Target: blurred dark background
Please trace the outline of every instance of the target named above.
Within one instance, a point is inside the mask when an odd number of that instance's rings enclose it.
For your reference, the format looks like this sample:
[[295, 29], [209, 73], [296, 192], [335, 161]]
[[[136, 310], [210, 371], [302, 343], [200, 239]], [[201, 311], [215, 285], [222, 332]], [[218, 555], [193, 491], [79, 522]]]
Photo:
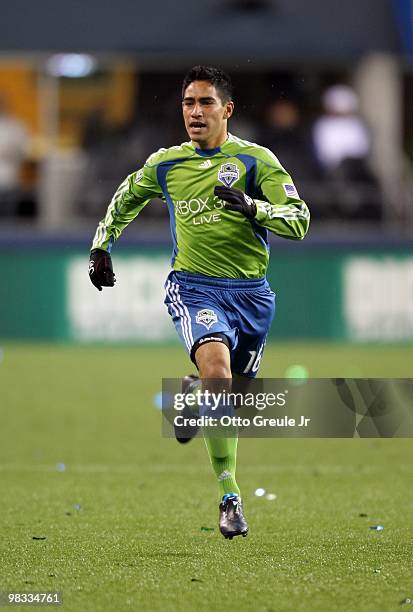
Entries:
[[[181, 120], [180, 95], [182, 79], [188, 68], [199, 63], [217, 65], [228, 71], [234, 80], [236, 111], [229, 130], [240, 137], [270, 147], [292, 175], [302, 197], [308, 202], [313, 220], [305, 248], [327, 246], [332, 254], [337, 249], [386, 249], [389, 257], [402, 250], [406, 257], [411, 250], [413, 229], [413, 21], [411, 0], [320, 1], [286, 0], [200, 0], [196, 3], [178, 2], [137, 3], [130, 0], [120, 0], [116, 3], [82, 2], [58, 3], [44, 0], [41, 4], [18, 0], [5, 9], [0, 24], [0, 250], [41, 248], [88, 249], [98, 220], [103, 216], [114, 191], [125, 175], [139, 168], [152, 151], [188, 140]], [[117, 248], [138, 248], [170, 245], [167, 207], [160, 201], [154, 201], [144, 209], [138, 219], [126, 230]], [[409, 334], [413, 337], [413, 304], [408, 303]], [[274, 248], [282, 251], [291, 247], [272, 237]]]
[[[231, 73], [235, 83], [236, 115], [230, 127], [238, 136], [270, 147], [293, 176], [316, 221], [353, 223], [356, 228], [391, 229], [396, 223], [405, 235], [411, 231], [411, 162], [413, 150], [412, 4], [403, 0], [368, 0], [362, 3], [288, 0], [233, 0], [143, 4], [122, 0], [115, 5], [96, 2], [56, 4], [48, 0], [39, 5], [19, 0], [8, 7], [0, 26], [0, 225], [18, 225], [79, 231], [94, 225], [123, 176], [141, 166], [149, 154], [160, 147], [182, 142], [186, 137], [180, 116], [180, 89], [183, 73], [195, 63], [217, 64]], [[145, 209], [139, 224], [156, 219], [163, 228], [167, 211], [159, 203]]]

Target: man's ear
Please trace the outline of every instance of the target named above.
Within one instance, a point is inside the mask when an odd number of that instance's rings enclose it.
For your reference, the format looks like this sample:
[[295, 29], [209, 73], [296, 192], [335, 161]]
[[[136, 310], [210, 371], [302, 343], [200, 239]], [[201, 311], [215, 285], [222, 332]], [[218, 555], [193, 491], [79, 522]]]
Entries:
[[234, 105], [233, 101], [228, 101], [225, 106], [225, 110], [223, 118], [225, 119], [229, 119], [232, 115], [234, 110]]

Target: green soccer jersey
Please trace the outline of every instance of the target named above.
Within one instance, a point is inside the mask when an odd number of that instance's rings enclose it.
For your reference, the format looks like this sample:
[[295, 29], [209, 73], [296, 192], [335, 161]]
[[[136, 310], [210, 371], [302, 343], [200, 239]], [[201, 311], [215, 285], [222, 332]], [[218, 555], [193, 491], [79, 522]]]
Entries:
[[[224, 278], [256, 278], [265, 276], [269, 258], [267, 229], [284, 238], [302, 239], [308, 230], [310, 215], [307, 206], [300, 198], [290, 176], [281, 165], [273, 153], [267, 149], [229, 134], [227, 140], [218, 148], [206, 150], [199, 149], [191, 142], [158, 151], [149, 157], [143, 168], [129, 175], [120, 186], [113, 197], [105, 217], [99, 224], [91, 247], [110, 251], [113, 243], [127, 226], [150, 200], [156, 197], [162, 198], [168, 206], [173, 243], [172, 265], [174, 270]], [[214, 188], [219, 185], [238, 188], [254, 199], [257, 207], [257, 216], [251, 221], [238, 212], [226, 210], [224, 202], [214, 195]]]

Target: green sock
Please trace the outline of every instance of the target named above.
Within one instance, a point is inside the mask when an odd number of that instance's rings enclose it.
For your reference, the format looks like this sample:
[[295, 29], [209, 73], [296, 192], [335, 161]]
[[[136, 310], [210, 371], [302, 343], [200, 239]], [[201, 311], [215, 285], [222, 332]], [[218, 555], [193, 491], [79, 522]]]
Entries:
[[217, 477], [221, 496], [232, 492], [241, 494], [235, 478], [236, 468], [236, 458], [238, 437], [228, 438], [216, 438], [205, 436], [204, 438], [211, 463]]

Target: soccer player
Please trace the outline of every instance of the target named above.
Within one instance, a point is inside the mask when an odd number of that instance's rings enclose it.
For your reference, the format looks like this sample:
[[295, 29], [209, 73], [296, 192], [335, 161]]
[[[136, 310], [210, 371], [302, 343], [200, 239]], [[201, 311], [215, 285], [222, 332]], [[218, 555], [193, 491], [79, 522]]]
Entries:
[[[99, 224], [93, 242], [89, 267], [90, 280], [99, 291], [115, 283], [110, 253], [115, 240], [151, 199], [161, 197], [168, 206], [173, 244], [172, 270], [166, 281], [166, 304], [177, 331], [198, 371], [204, 389], [230, 389], [231, 380], [254, 378], [257, 373], [275, 308], [275, 296], [265, 278], [269, 257], [267, 230], [287, 239], [302, 240], [308, 229], [310, 216], [307, 206], [300, 198], [290, 176], [271, 151], [227, 133], [227, 124], [234, 111], [231, 80], [223, 71], [213, 67], [195, 66], [184, 78], [182, 90], [183, 119], [190, 140], [178, 146], [159, 150], [150, 156], [144, 166], [126, 178], [115, 193], [104, 218]], [[227, 538], [247, 534], [248, 530], [236, 477], [237, 434], [230, 437], [204, 436], [209, 456], [217, 478], [222, 500], [219, 506], [221, 533]], [[194, 377], [186, 377], [183, 384], [186, 391], [198, 382]]]

